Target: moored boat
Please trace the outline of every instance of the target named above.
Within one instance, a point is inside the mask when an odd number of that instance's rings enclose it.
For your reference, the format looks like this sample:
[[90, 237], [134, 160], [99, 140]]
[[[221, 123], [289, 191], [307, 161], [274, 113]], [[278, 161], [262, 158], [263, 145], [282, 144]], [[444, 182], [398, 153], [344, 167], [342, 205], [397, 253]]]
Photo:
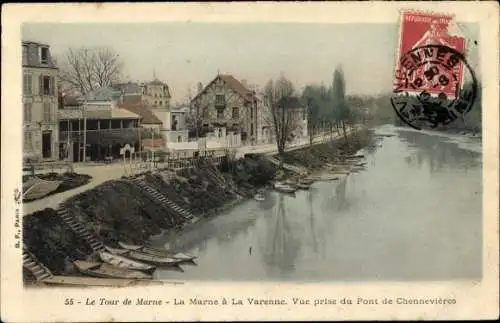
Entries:
[[274, 186], [274, 188], [278, 191], [285, 193], [295, 193], [296, 189], [293, 187], [289, 185], [282, 183], [275, 183]]
[[304, 190], [308, 190], [310, 187], [310, 185], [303, 183], [299, 183], [295, 186], [298, 188]]
[[108, 251], [114, 254], [123, 256], [128, 257], [132, 259], [147, 263], [150, 263], [155, 265], [170, 266], [176, 266], [184, 261], [183, 259], [179, 259], [162, 255], [163, 256], [149, 254], [139, 251], [130, 250], [126, 249], [120, 249], [116, 248], [106, 247]]
[[254, 197], [255, 200], [259, 201], [263, 201], [265, 200], [265, 196], [262, 194], [256, 194]]
[[49, 181], [41, 179], [37, 177], [34, 177], [23, 183], [23, 200], [27, 201], [39, 199], [49, 194], [57, 189], [62, 182], [63, 181]]
[[118, 242], [118, 244], [121, 248], [129, 250], [141, 252], [152, 255], [156, 256], [165, 257], [170, 257], [181, 260], [186, 261], [193, 261], [197, 257], [182, 253], [178, 253], [166, 250], [162, 250], [144, 246], [127, 244], [122, 242]]
[[124, 257], [125, 256], [109, 253], [111, 252], [100, 252], [99, 255], [102, 261], [119, 268], [121, 268], [151, 272], [157, 268], [155, 266], [138, 261]]
[[301, 180], [300, 179], [299, 184], [309, 185], [312, 185], [314, 182], [315, 181], [311, 178], [305, 178]]
[[77, 260], [73, 262], [73, 263], [80, 273], [93, 277], [108, 278], [138, 279], [152, 279], [152, 275], [139, 271], [116, 267], [106, 263], [87, 261]]
[[330, 174], [321, 174], [323, 175], [318, 175], [314, 178], [318, 181], [327, 181], [338, 180], [339, 178], [338, 176]]

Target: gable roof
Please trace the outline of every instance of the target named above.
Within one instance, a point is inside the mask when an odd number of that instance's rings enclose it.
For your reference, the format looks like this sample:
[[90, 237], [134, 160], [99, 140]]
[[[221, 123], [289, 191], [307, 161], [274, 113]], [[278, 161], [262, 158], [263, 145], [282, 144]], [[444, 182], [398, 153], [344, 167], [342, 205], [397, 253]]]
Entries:
[[162, 124], [162, 122], [150, 109], [144, 101], [143, 102], [140, 95], [132, 95], [130, 96], [125, 96], [122, 102], [119, 102], [117, 106], [122, 109], [127, 110], [138, 115], [142, 118], [142, 124]]
[[138, 83], [129, 82], [127, 83], [118, 83], [113, 85], [112, 87], [118, 91], [119, 91], [126, 95], [129, 94], [139, 94], [141, 93], [141, 89]]
[[254, 92], [246, 88], [241, 82], [231, 75], [227, 74], [219, 74], [200, 92], [192, 99], [194, 100], [200, 96], [201, 94], [205, 92], [207, 88], [213, 84], [214, 82], [220, 78], [222, 80], [233, 90], [241, 96], [245, 101], [250, 102], [255, 101], [253, 100], [258, 100]]
[[104, 87], [96, 89], [79, 98], [79, 100], [85, 100], [85, 98], [89, 101], [111, 101], [115, 100], [119, 98], [121, 94], [121, 92], [114, 88], [110, 86], [106, 87]]

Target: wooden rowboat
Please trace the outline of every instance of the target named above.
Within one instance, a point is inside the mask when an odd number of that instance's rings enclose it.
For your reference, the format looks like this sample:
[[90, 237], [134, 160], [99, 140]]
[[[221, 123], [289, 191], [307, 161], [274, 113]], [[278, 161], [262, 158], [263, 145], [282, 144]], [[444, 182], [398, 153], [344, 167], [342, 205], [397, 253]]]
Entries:
[[330, 174], [322, 174], [324, 175], [319, 175], [315, 177], [315, 180], [320, 181], [327, 181], [338, 180], [339, 178], [338, 176]]
[[169, 257], [188, 262], [189, 261], [193, 261], [197, 257], [182, 253], [178, 253], [166, 250], [162, 250], [144, 246], [138, 245], [127, 244], [122, 242], [118, 242], [119, 246], [124, 249], [141, 252], [155, 256], [162, 257]]
[[293, 187], [289, 185], [281, 183], [275, 183], [274, 188], [278, 191], [285, 193], [295, 193], [296, 189]]
[[310, 185], [303, 183], [298, 183], [297, 182], [296, 187], [303, 190], [308, 190], [310, 187]]
[[43, 197], [49, 194], [57, 189], [62, 182], [63, 181], [48, 181], [41, 179], [37, 177], [34, 177], [23, 183], [23, 200], [28, 201], [38, 199]]
[[120, 255], [113, 254], [109, 252], [100, 252], [99, 255], [102, 261], [114, 266], [120, 268], [150, 272], [154, 271], [156, 268], [155, 266], [138, 261], [130, 259]]
[[184, 261], [183, 260], [170, 257], [154, 255], [149, 254], [138, 251], [117, 248], [105, 247], [108, 251], [114, 254], [131, 258], [132, 259], [147, 263], [158, 265], [167, 266], [177, 266]]
[[76, 260], [73, 263], [80, 273], [93, 277], [108, 278], [138, 279], [152, 279], [152, 275], [139, 271], [116, 267], [106, 263]]

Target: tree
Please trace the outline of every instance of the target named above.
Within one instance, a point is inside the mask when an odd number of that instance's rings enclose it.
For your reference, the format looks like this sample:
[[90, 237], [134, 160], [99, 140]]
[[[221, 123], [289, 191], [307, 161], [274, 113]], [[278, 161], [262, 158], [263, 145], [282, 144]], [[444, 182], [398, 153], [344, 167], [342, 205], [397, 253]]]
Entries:
[[346, 102], [345, 97], [345, 81], [344, 74], [340, 66], [335, 69], [333, 77], [332, 92], [333, 108], [336, 120], [342, 127], [345, 140], [348, 145], [348, 140], [346, 130], [346, 123], [349, 119], [349, 108]]
[[328, 98], [327, 91], [324, 86], [311, 85], [307, 85], [304, 89], [302, 95], [302, 104], [306, 107], [307, 111], [308, 123], [308, 132], [310, 145], [312, 145], [318, 130], [321, 126], [323, 120], [322, 117], [327, 109], [328, 103]]
[[266, 85], [264, 89], [264, 96], [265, 104], [268, 110], [267, 116], [265, 117], [266, 121], [270, 124], [273, 129], [279, 154], [282, 154], [285, 150], [286, 144], [293, 136], [294, 131], [298, 128], [300, 119], [303, 111], [299, 98], [295, 94], [294, 85], [282, 75], [277, 81], [270, 80]]
[[109, 86], [119, 81], [122, 74], [123, 64], [118, 54], [109, 48], [87, 48], [83, 47], [78, 49], [69, 48], [65, 54], [64, 59], [60, 60], [61, 64], [60, 69], [60, 79], [65, 90], [76, 90], [82, 93], [87, 93], [97, 88]]

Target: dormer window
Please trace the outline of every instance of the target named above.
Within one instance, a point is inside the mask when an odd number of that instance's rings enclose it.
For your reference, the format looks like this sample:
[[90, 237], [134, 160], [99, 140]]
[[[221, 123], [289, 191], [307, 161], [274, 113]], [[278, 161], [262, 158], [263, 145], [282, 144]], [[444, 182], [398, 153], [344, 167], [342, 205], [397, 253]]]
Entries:
[[46, 47], [41, 47], [40, 56], [41, 54], [40, 58], [41, 64], [48, 64], [49, 62], [49, 49]]

